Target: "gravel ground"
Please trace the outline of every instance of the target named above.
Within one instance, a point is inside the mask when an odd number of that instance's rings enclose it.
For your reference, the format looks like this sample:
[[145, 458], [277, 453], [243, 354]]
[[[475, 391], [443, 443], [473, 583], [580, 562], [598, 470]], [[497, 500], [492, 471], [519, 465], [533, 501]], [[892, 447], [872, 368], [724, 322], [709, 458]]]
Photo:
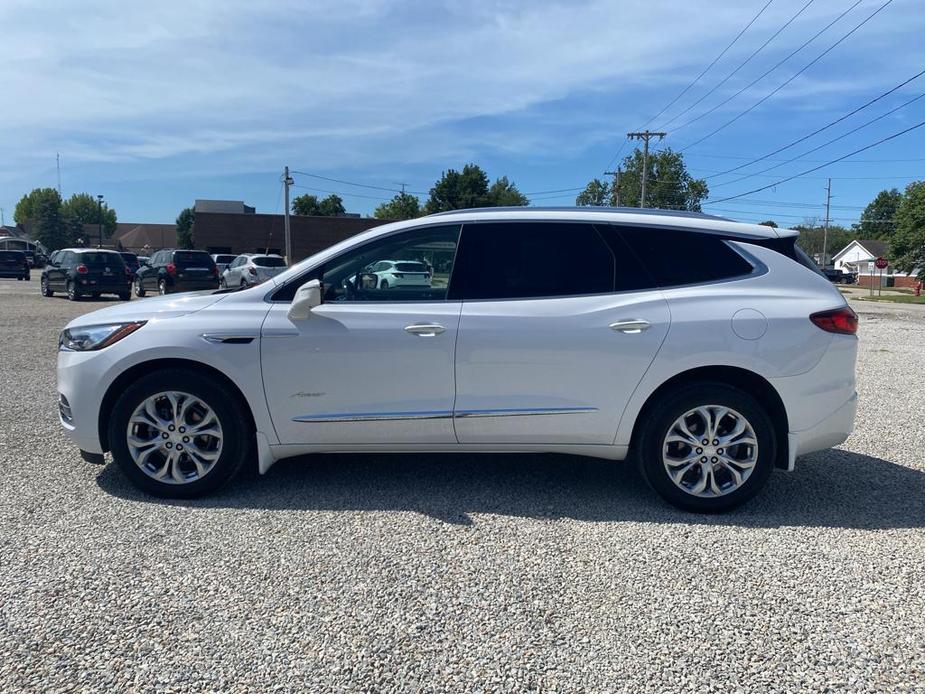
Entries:
[[794, 473], [775, 472], [766, 491], [740, 511], [718, 517], [687, 516], [660, 503], [628, 466], [563, 456], [326, 456], [278, 463], [265, 478], [246, 474], [220, 495], [192, 503], [155, 502], [132, 491], [114, 469], [85, 464], [59, 430], [55, 409], [54, 360], [57, 331], [71, 317], [102, 304], [40, 298], [37, 284], [0, 280], [0, 490], [0, 691], [154, 690], [575, 691], [925, 691], [925, 429], [922, 425], [925, 385], [925, 311], [913, 307], [856, 303], [862, 317], [857, 431], [842, 448], [801, 458]]

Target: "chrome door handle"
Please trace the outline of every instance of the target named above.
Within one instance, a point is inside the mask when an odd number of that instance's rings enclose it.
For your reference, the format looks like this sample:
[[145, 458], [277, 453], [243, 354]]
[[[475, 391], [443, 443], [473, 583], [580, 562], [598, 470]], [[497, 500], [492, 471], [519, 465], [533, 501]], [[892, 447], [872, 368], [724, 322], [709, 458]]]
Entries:
[[445, 332], [445, 327], [439, 324], [418, 323], [406, 326], [404, 330], [409, 333], [423, 337], [433, 337], [442, 333]]
[[637, 319], [633, 319], [629, 320], [619, 321], [610, 324], [610, 328], [615, 331], [621, 332], [627, 334], [639, 334], [651, 327], [651, 323], [645, 320]]

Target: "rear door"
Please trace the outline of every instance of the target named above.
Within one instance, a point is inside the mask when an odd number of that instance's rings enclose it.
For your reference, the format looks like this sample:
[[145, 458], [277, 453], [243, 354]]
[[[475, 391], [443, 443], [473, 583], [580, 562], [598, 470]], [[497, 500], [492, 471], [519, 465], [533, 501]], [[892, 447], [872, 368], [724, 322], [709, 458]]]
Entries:
[[49, 287], [54, 290], [63, 291], [66, 289], [66, 280], [71, 270], [75, 265], [75, 253], [72, 251], [61, 251], [56, 258], [56, 265], [50, 269], [47, 276]]
[[656, 355], [669, 329], [668, 303], [619, 238], [606, 238], [591, 224], [547, 222], [468, 223], [464, 225], [449, 296], [463, 301], [457, 341], [455, 427], [460, 444], [531, 443], [612, 444], [626, 403]]

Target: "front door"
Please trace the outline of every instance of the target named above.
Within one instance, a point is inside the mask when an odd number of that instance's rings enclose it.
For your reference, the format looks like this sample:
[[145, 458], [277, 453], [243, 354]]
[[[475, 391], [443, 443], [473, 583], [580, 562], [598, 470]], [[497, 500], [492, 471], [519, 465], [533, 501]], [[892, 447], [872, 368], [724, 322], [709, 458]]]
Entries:
[[624, 408], [667, 335], [670, 319], [667, 302], [617, 239], [606, 238], [593, 225], [569, 223], [508, 223], [464, 225], [452, 292], [464, 300], [457, 341], [455, 427], [460, 444], [612, 444]]
[[[315, 308], [307, 320], [291, 321], [287, 315], [294, 287], [288, 284], [278, 291], [262, 329], [261, 359], [267, 399], [277, 434], [283, 444], [455, 444], [453, 424], [454, 358], [461, 302], [447, 300], [447, 289], [459, 231], [457, 226], [438, 226], [397, 233], [345, 252], [295, 281], [295, 286], [313, 277], [323, 281], [325, 303]], [[431, 269], [427, 286], [379, 288], [369, 268], [382, 260], [422, 261]]]

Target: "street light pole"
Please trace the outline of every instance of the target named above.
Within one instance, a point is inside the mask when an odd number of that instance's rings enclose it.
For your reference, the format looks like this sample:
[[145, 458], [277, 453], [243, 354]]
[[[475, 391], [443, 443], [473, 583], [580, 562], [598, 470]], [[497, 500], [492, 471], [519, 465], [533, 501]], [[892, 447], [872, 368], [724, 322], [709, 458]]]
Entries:
[[103, 232], [103, 225], [102, 208], [103, 194], [97, 195], [98, 201], [98, 210], [99, 232], [98, 248], [102, 248]]

